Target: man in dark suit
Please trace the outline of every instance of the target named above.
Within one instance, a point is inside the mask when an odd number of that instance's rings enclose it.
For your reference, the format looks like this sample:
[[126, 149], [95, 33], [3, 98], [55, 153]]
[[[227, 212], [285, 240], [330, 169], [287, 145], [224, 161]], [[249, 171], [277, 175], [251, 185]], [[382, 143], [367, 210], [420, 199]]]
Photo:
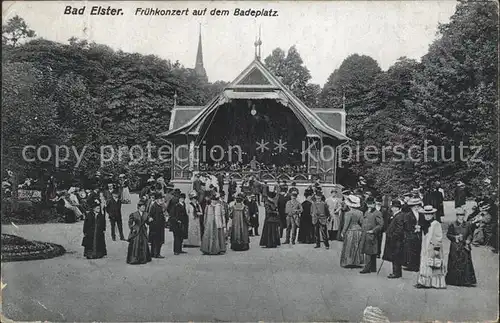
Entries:
[[315, 248], [320, 248], [321, 237], [325, 245], [326, 249], [329, 249], [328, 233], [327, 228], [327, 222], [330, 216], [327, 204], [323, 200], [323, 196], [321, 192], [317, 191], [315, 194], [315, 199], [311, 206], [312, 223], [314, 227], [316, 244]]
[[394, 279], [402, 277], [402, 266], [405, 262], [404, 245], [404, 213], [401, 212], [401, 203], [398, 199], [392, 201], [391, 211], [391, 215], [388, 226], [386, 230], [386, 238], [385, 247], [383, 255], [383, 259], [392, 262], [392, 273], [387, 277], [390, 279]]
[[250, 219], [249, 233], [249, 237], [254, 235], [255, 232], [255, 236], [259, 236], [258, 230], [259, 226], [259, 210], [258, 205], [255, 199], [255, 195], [251, 194], [247, 200], [246, 199], [245, 204], [248, 208], [249, 215]]
[[424, 205], [432, 205], [435, 209], [436, 207], [437, 211], [435, 215], [435, 219], [439, 222], [441, 222], [441, 217], [444, 216], [444, 198], [443, 194], [440, 190], [440, 183], [438, 182], [437, 182], [429, 184], [433, 187], [424, 196], [424, 200], [423, 198]]
[[376, 258], [378, 251], [378, 240], [379, 234], [382, 230], [383, 226], [383, 220], [382, 213], [376, 209], [376, 204], [372, 196], [366, 199], [367, 210], [361, 220], [362, 233], [361, 244], [362, 251], [365, 255], [365, 265], [363, 269], [360, 273], [365, 274], [365, 273], [376, 272]]
[[106, 202], [107, 202], [112, 199], [113, 192], [115, 191], [114, 188], [114, 184], [112, 183], [108, 183], [107, 186], [107, 190], [104, 190], [103, 194]]
[[383, 227], [379, 234], [378, 239], [378, 251], [377, 258], [380, 258], [381, 252], [382, 252], [381, 247], [383, 237], [383, 233], [386, 232], [387, 228], [389, 224], [389, 220], [392, 214], [391, 211], [391, 199], [389, 195], [384, 195], [375, 200], [376, 204], [376, 209], [380, 211], [382, 213], [383, 221]]
[[112, 240], [116, 242], [115, 226], [118, 226], [119, 236], [120, 234], [120, 240], [125, 241], [125, 238], [123, 233], [123, 229], [121, 209], [122, 204], [119, 197], [120, 193], [117, 191], [112, 191], [110, 199], [106, 201], [106, 211], [108, 214], [111, 226], [111, 230]]
[[172, 210], [169, 221], [170, 221], [170, 231], [173, 232], [174, 240], [173, 248], [174, 250], [174, 255], [185, 254], [186, 252], [182, 250], [182, 243], [185, 238], [187, 238], [188, 223], [189, 219], [187, 214], [186, 207], [184, 203], [186, 196], [184, 193], [180, 193], [178, 201]]
[[161, 248], [165, 241], [165, 217], [163, 209], [163, 196], [161, 192], [155, 192], [154, 195], [154, 201], [151, 206], [149, 210], [149, 218], [152, 220], [148, 222], [149, 228], [149, 241], [151, 245], [151, 253], [153, 258], [165, 258], [161, 254]]

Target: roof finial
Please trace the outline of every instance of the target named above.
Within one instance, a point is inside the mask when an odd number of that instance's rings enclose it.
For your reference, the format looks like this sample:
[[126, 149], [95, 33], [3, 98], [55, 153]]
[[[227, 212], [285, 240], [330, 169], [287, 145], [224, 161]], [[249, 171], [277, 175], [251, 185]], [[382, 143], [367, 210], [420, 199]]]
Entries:
[[[261, 47], [262, 43], [261, 38], [261, 27], [259, 24], [259, 36], [258, 40], [256, 40], [254, 44], [255, 48], [255, 55], [256, 59], [260, 60], [261, 56]], [[257, 49], [258, 47], [258, 51]]]

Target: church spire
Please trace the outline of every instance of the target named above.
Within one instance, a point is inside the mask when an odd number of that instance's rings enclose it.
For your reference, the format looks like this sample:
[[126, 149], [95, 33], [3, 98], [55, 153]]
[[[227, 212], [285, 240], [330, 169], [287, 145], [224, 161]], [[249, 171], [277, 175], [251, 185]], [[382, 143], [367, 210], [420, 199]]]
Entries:
[[206, 73], [206, 71], [203, 64], [202, 41], [201, 34], [201, 24], [200, 22], [199, 31], [199, 37], [197, 53], [195, 65], [195, 71], [196, 75], [206, 81], [208, 80]]

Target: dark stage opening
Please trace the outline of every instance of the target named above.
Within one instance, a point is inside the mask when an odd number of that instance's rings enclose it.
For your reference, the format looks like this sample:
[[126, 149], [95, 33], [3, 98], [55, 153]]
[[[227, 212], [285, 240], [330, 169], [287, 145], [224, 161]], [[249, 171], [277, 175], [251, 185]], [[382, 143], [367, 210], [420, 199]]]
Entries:
[[[290, 108], [286, 107], [274, 100], [266, 99], [253, 100], [235, 99], [230, 102], [220, 106], [214, 115], [208, 117], [206, 122], [200, 131], [202, 136], [205, 131], [204, 142], [200, 143], [208, 152], [214, 145], [220, 145], [225, 151], [223, 162], [233, 163], [238, 161], [237, 149], [233, 149], [228, 153], [230, 147], [241, 146], [241, 163], [246, 164], [255, 156], [258, 162], [267, 165], [281, 166], [286, 165], [297, 166], [305, 163], [301, 154], [306, 137], [306, 130]], [[214, 161], [207, 158], [205, 162], [213, 165]], [[216, 156], [222, 156], [218, 152]]]

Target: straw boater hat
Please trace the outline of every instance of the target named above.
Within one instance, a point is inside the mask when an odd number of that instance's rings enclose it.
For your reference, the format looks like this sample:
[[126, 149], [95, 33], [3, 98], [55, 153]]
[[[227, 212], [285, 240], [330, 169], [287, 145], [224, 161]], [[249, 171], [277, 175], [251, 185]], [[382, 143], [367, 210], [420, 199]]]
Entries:
[[139, 200], [137, 205], [139, 205], [137, 206], [146, 205], [146, 199], [142, 198], [144, 199], [141, 199]]
[[457, 184], [457, 186], [462, 187], [466, 185], [462, 182], [462, 181], [458, 181]]
[[422, 204], [422, 200], [420, 198], [412, 197], [408, 199], [407, 204], [409, 206], [421, 205]]
[[119, 175], [120, 178], [125, 177], [125, 173], [124, 175], [123, 173]]
[[197, 196], [197, 192], [193, 190], [193, 192], [192, 190], [189, 194], [189, 198], [196, 198]]
[[437, 209], [436, 209], [431, 205], [428, 205], [424, 206], [421, 210], [420, 208], [419, 213], [426, 214], [431, 214], [436, 213]]
[[465, 210], [462, 208], [457, 208], [456, 211], [456, 216], [463, 215], [461, 216], [465, 216]]
[[359, 197], [354, 195], [348, 195], [345, 200], [345, 204], [350, 207], [358, 208], [361, 207], [361, 201]]

